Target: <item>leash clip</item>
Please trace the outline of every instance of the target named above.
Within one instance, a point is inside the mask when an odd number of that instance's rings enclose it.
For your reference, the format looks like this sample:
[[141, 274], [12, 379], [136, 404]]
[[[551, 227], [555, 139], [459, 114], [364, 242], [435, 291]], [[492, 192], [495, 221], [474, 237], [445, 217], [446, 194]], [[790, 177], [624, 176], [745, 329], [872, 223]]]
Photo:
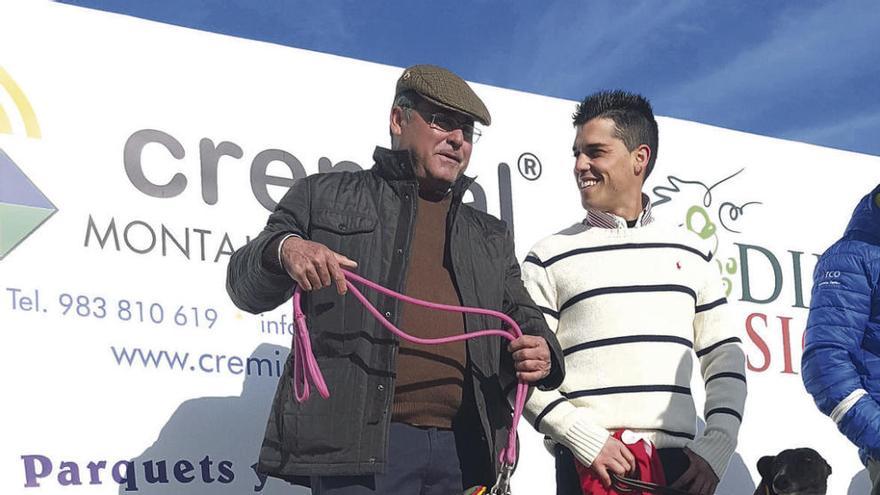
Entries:
[[513, 471], [513, 465], [509, 464], [506, 462], [502, 462], [501, 468], [494, 485], [490, 490], [489, 495], [511, 495], [510, 485], [510, 481]]

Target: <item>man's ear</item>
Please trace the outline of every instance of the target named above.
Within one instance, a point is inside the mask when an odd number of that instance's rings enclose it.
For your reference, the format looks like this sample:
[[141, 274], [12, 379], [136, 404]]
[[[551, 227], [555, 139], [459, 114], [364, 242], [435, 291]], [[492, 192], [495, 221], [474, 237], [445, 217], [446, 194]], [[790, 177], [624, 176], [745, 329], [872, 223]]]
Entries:
[[645, 144], [641, 144], [634, 150], [631, 153], [633, 157], [633, 171], [635, 175], [639, 175], [644, 179], [652, 152], [649, 146]]
[[402, 132], [402, 128], [405, 118], [404, 113], [404, 109], [395, 105], [391, 110], [390, 115], [390, 132], [392, 136], [400, 136]]
[[765, 456], [760, 458], [757, 464], [759, 473], [763, 479], [771, 480], [772, 476], [772, 467], [775, 460], [775, 456]]

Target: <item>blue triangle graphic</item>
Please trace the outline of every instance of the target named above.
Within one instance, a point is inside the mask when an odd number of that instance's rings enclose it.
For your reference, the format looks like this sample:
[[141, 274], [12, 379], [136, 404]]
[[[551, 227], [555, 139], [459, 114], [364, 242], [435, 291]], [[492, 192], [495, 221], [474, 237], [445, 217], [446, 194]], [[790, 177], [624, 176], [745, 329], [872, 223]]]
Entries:
[[4, 203], [56, 210], [58, 209], [48, 199], [28, 178], [4, 151], [0, 149], [0, 202]]

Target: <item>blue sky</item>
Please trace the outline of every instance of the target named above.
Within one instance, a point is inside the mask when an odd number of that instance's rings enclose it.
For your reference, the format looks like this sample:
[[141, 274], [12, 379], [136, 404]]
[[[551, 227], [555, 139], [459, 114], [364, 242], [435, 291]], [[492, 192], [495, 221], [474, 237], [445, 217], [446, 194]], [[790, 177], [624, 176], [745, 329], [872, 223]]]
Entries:
[[430, 63], [446, 66], [471, 81], [576, 100], [597, 89], [620, 88], [642, 93], [653, 102], [656, 114], [880, 156], [880, 4], [877, 0], [801, 1], [717, 0], [522, 1], [280, 0], [69, 0], [65, 3], [122, 13], [163, 22], [397, 66]]

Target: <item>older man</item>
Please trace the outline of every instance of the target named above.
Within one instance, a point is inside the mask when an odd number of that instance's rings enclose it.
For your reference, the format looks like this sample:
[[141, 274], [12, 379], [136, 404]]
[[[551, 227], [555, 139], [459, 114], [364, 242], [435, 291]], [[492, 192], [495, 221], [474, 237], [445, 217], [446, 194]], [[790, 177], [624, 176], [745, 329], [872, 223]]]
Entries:
[[[559, 391], [534, 391], [527, 405], [527, 418], [552, 440], [557, 466], [557, 494], [580, 493], [579, 473], [591, 484], [610, 485], [610, 473], [622, 475], [632, 470], [635, 460], [629, 449], [610, 433], [622, 430], [633, 432], [623, 436], [645, 438], [657, 446], [665, 480], [694, 494], [712, 494], [735, 449], [746, 393], [744, 359], [734, 325], [724, 317], [726, 301], [721, 280], [711, 254], [700, 248], [694, 236], [681, 229], [654, 223], [648, 198], [641, 190], [655, 163], [658, 143], [658, 130], [649, 101], [638, 95], [618, 91], [593, 94], [580, 103], [574, 116], [574, 177], [587, 215], [584, 220], [536, 244], [523, 265], [523, 276], [527, 287], [563, 346], [568, 374]], [[706, 390], [705, 431], [697, 437], [695, 408], [690, 389], [694, 350], [699, 359]]]
[[[463, 176], [480, 133], [473, 122], [490, 125], [490, 112], [466, 82], [446, 69], [422, 64], [406, 69], [398, 80], [390, 118], [391, 150], [377, 148], [373, 156], [375, 164], [370, 171], [316, 175], [297, 182], [279, 203], [262, 233], [230, 258], [227, 289], [238, 307], [256, 313], [273, 309], [289, 298], [296, 285], [309, 293], [303, 301], [312, 333], [312, 345], [331, 392], [330, 399], [296, 403], [287, 377], [279, 383], [260, 457], [259, 469], [271, 475], [301, 483], [307, 475], [315, 494], [451, 494], [473, 485], [491, 485], [510, 420], [510, 410], [503, 391], [514, 376], [543, 388], [554, 388], [563, 380], [564, 368], [558, 344], [522, 285], [512, 243], [504, 223], [461, 202], [473, 179]], [[385, 330], [354, 299], [346, 298], [342, 268], [355, 269], [360, 275], [408, 295], [438, 302], [502, 310], [521, 324], [526, 335], [504, 348], [499, 339], [476, 339], [440, 346], [418, 347], [399, 340]], [[382, 296], [368, 296], [393, 323], [419, 337], [444, 337], [498, 326], [498, 322], [481, 316], [428, 311]], [[337, 290], [317, 290], [333, 285]]]

